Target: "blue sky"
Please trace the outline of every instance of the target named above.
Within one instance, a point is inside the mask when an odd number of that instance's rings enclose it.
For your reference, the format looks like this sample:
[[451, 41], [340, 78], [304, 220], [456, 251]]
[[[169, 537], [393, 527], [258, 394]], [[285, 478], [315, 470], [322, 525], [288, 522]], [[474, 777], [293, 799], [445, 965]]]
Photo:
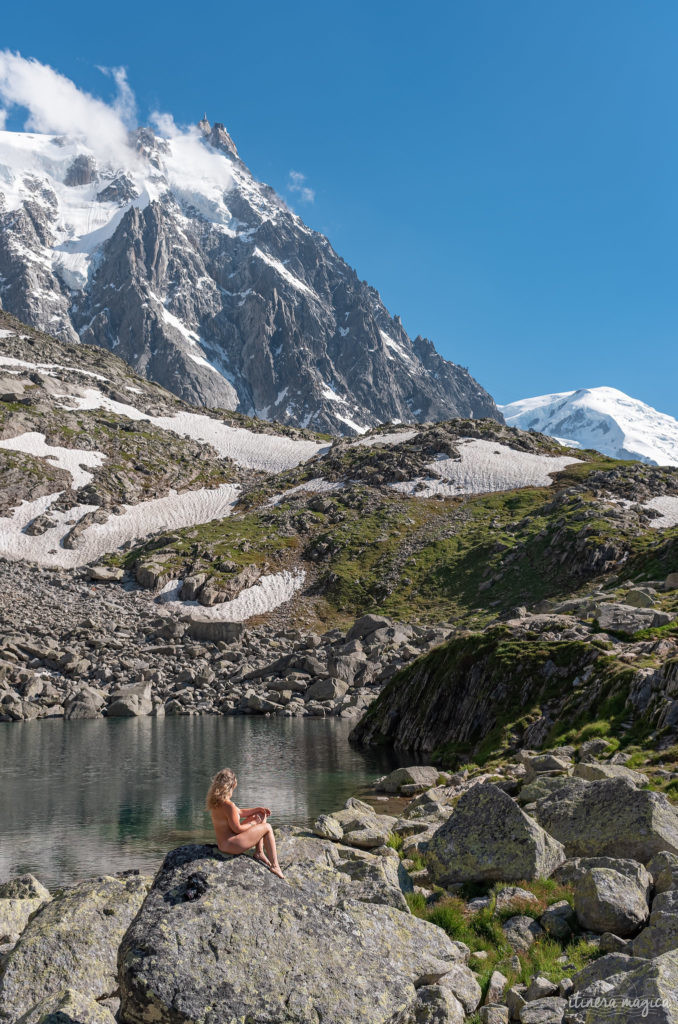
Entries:
[[[117, 2], [112, 6], [74, 0], [65, 7], [37, 0], [28, 18], [15, 4], [3, 11], [0, 45], [50, 64], [95, 95], [110, 96], [114, 85], [96, 67], [125, 65], [143, 120], [154, 108], [169, 112], [182, 124], [203, 114], [226, 123], [252, 172], [278, 189], [311, 226], [327, 234], [336, 249], [374, 286], [411, 334], [427, 334], [445, 356], [466, 366], [499, 401], [607, 383], [678, 417], [678, 225], [677, 48], [678, 7], [673, 0], [454, 0], [405, 4], [397, 0], [327, 4], [306, 2], [197, 5]], [[291, 170], [303, 175], [314, 200], [289, 189]]]

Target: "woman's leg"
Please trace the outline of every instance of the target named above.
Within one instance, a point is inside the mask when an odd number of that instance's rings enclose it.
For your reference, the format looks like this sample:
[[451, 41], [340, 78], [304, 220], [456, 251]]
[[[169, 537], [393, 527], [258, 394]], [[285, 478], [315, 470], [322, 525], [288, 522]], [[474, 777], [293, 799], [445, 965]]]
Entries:
[[223, 852], [235, 855], [241, 854], [254, 847], [258, 847], [261, 842], [271, 863], [271, 870], [280, 877], [284, 877], [278, 863], [276, 846], [272, 828], [269, 823], [260, 823], [249, 828], [244, 832], [231, 837], [221, 848]]
[[254, 858], [260, 861], [269, 867], [271, 866], [270, 862], [264, 851], [264, 842], [262, 837], [257, 844], [254, 856]]
[[267, 825], [268, 830], [263, 837], [263, 843], [270, 862], [270, 870], [280, 878], [285, 878], [278, 862], [277, 849], [272, 827]]

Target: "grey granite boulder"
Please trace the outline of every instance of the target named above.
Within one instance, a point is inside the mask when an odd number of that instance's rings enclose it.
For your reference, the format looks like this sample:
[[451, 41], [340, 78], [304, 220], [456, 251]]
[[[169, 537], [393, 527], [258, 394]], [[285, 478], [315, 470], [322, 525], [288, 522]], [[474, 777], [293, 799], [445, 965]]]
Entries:
[[526, 951], [538, 939], [544, 935], [544, 931], [537, 921], [527, 915], [515, 915], [504, 922], [502, 929], [509, 945], [515, 950]]
[[517, 806], [510, 796], [493, 784], [488, 783], [475, 786], [462, 795], [452, 815], [435, 833], [429, 843], [426, 861], [434, 878], [443, 885], [468, 881], [510, 881], [549, 876], [564, 859], [563, 847]]
[[[439, 982], [462, 956], [443, 930], [389, 906], [363, 903], [327, 889], [318, 893], [314, 865], [306, 867], [295, 858], [297, 872], [288, 871], [288, 881], [282, 881], [248, 857], [227, 858], [208, 846], [185, 846], [168, 854], [142, 907], [122, 941], [119, 954], [120, 1016], [127, 1024], [252, 1021], [262, 1024], [322, 1021], [326, 1024], [386, 1024], [418, 1003], [424, 988], [432, 987], [431, 999], [446, 1006], [447, 1017], [402, 1016], [402, 1020], [451, 1020], [457, 1001], [449, 990], [440, 990]], [[298, 853], [301, 842], [323, 842], [293, 837]]]
[[595, 983], [606, 980], [613, 976], [632, 971], [641, 965], [642, 961], [638, 958], [620, 953], [610, 953], [592, 961], [573, 976], [572, 980], [574, 992], [587, 990]]
[[572, 777], [564, 786], [537, 802], [535, 816], [545, 830], [564, 844], [568, 857], [585, 856], [607, 856], [636, 859], [644, 864], [655, 854], [663, 850], [678, 852], [678, 813], [663, 794], [638, 789], [624, 779], [612, 779], [589, 782]]
[[28, 873], [23, 875], [14, 877], [6, 882], [0, 884], [0, 899], [37, 899], [43, 902], [48, 902], [51, 898], [49, 891], [34, 875]]
[[106, 708], [107, 717], [132, 717], [149, 715], [152, 709], [151, 688], [151, 683], [140, 683], [124, 687], [114, 692], [111, 701]]
[[653, 958], [672, 949], [678, 948], [678, 890], [670, 890], [656, 895], [654, 900], [648, 926], [637, 935], [632, 944], [633, 954], [637, 956]]
[[423, 790], [436, 786], [440, 773], [438, 769], [432, 766], [412, 766], [396, 769], [382, 780], [378, 788], [385, 792], [395, 794], [404, 786], [413, 784], [420, 785]]
[[86, 996], [74, 989], [69, 987], [45, 997], [18, 1019], [17, 1024], [115, 1024], [115, 1018], [110, 1010], [91, 997]]
[[638, 786], [642, 786], [648, 784], [648, 776], [642, 773], [618, 764], [604, 764], [593, 762], [581, 762], [575, 765], [573, 772], [573, 776], [589, 781], [595, 781], [603, 779], [612, 779], [619, 778], [624, 779]]
[[641, 1021], [651, 1024], [678, 1024], [678, 949], [643, 962], [633, 970], [623, 975], [606, 994], [605, 1004], [593, 1005], [586, 1009], [586, 1024], [609, 1024], [612, 1018], [616, 1024], [637, 1024]]
[[576, 914], [580, 927], [598, 933], [611, 932], [620, 937], [629, 937], [635, 934], [647, 919], [649, 912], [646, 893], [634, 878], [608, 867], [592, 867], [576, 882], [574, 893]]
[[370, 852], [334, 842], [329, 842], [308, 834], [303, 830], [289, 826], [276, 830], [279, 859], [288, 880], [295, 886], [308, 892], [318, 901], [333, 905], [345, 899], [382, 904], [410, 913], [403, 892], [413, 889], [408, 874], [402, 866], [395, 850], [382, 845], [377, 852]]
[[619, 603], [607, 603], [599, 605], [596, 615], [600, 628], [605, 631], [610, 631], [628, 634], [633, 634], [641, 630], [667, 624], [672, 621], [673, 615], [653, 609], [643, 609]]
[[15, 945], [30, 919], [43, 905], [43, 899], [8, 899], [0, 898], [0, 949]]
[[71, 985], [84, 995], [99, 998], [108, 996], [116, 990], [116, 963], [117, 949], [127, 927], [139, 908], [149, 887], [150, 880], [141, 876], [122, 878], [106, 876], [78, 884], [59, 893], [30, 920], [13, 950], [7, 956], [0, 975], [0, 1020], [16, 1020], [36, 1003]]
[[313, 828], [314, 833], [320, 838], [334, 840], [341, 840], [343, 836], [343, 830], [339, 822], [330, 815], [322, 814], [315, 822]]
[[657, 854], [648, 864], [648, 870], [653, 877], [655, 890], [658, 893], [678, 889], [678, 853], [664, 852]]

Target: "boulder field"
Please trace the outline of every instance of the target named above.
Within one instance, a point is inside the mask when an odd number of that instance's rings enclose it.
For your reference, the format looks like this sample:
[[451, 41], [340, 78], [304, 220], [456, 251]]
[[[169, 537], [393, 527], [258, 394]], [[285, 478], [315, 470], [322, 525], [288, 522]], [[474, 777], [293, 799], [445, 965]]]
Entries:
[[[678, 1023], [678, 813], [665, 797], [639, 788], [633, 778], [576, 777], [568, 750], [543, 754], [521, 751], [516, 762], [493, 774], [447, 773], [427, 764], [398, 769], [377, 783], [369, 801], [351, 798], [342, 809], [321, 816], [311, 830], [287, 826], [276, 831], [284, 882], [249, 857], [229, 857], [210, 845], [185, 845], [167, 854], [154, 879], [131, 873], [86, 880], [51, 893], [28, 874], [0, 884], [0, 1020], [9, 1024], [193, 1024], [461, 1024], [468, 1019], [485, 1024], [599, 1024], [616, 1008], [615, 1020]], [[552, 807], [558, 792], [566, 803], [557, 815]], [[617, 814], [599, 813], [612, 800]], [[528, 800], [549, 779], [537, 800]]]

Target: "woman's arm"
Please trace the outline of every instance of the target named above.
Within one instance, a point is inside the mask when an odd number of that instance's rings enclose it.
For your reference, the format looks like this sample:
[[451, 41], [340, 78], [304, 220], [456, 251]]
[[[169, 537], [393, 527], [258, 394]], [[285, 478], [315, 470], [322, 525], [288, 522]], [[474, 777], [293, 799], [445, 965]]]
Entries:
[[247, 831], [255, 823], [254, 819], [248, 822], [241, 822], [242, 811], [232, 804], [226, 804], [226, 817], [229, 828], [234, 835]]
[[247, 818], [256, 815], [261, 815], [270, 816], [270, 809], [263, 807], [255, 807], [253, 808], [249, 808], [241, 809], [240, 812], [241, 818]]

